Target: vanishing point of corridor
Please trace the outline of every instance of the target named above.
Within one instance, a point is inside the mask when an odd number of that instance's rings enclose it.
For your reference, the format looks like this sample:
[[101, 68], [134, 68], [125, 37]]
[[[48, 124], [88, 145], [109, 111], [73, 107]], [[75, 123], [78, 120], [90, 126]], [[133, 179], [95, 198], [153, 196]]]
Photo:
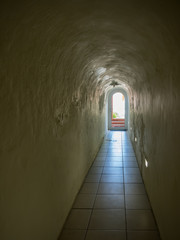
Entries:
[[106, 137], [91, 167], [77, 196], [66, 222], [59, 240], [132, 240], [158, 240], [160, 239], [157, 227], [149, 201], [145, 189], [137, 163], [135, 155], [127, 132], [121, 131], [110, 131]]

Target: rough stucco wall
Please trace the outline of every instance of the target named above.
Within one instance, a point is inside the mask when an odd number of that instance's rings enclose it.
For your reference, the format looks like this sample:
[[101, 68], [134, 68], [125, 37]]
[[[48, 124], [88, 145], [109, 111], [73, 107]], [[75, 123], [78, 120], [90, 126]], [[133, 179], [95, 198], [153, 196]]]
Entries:
[[[79, 54], [83, 54], [76, 44], [72, 47], [73, 39], [67, 39], [76, 34], [76, 29], [71, 26], [70, 37], [65, 32], [63, 37], [63, 28], [67, 27], [62, 25], [60, 20], [47, 15], [52, 13], [44, 6], [46, 11], [35, 5], [30, 4], [26, 6], [9, 6], [2, 14], [2, 28], [1, 74], [1, 101], [0, 105], [1, 125], [0, 140], [1, 144], [0, 179], [0, 240], [24, 240], [57, 239], [68, 212], [97, 151], [104, 135], [105, 127], [105, 120], [103, 108], [104, 98], [99, 92], [98, 87], [91, 89], [91, 84], [84, 81], [87, 77], [82, 69], [86, 67], [86, 59], [82, 59], [76, 64], [77, 59]], [[61, 31], [57, 31], [57, 24], [61, 25]]]
[[[175, 59], [176, 52], [170, 58], [173, 61], [163, 68], [163, 72], [154, 74], [150, 73], [152, 79], [154, 79], [153, 89], [145, 89], [141, 92], [137, 92], [134, 98], [135, 104], [131, 117], [133, 129], [131, 134], [130, 134], [142, 173], [143, 177], [153, 209], [161, 234], [162, 239], [177, 239], [180, 237], [179, 226], [179, 219], [180, 213], [179, 204], [180, 200], [179, 173], [180, 168], [179, 135], [180, 131], [179, 127], [180, 117], [180, 105], [179, 92], [180, 88], [179, 81], [179, 72], [173, 67], [180, 61], [179, 57]], [[145, 167], [145, 157], [148, 161], [148, 168]], [[137, 143], [133, 140], [137, 136]], [[162, 80], [160, 84], [158, 78]]]
[[[151, 36], [151, 48], [146, 50], [146, 57], [143, 64], [146, 70], [145, 83], [138, 84], [132, 89], [134, 90], [133, 99], [131, 99], [131, 122], [132, 130], [130, 134], [142, 173], [143, 177], [153, 209], [160, 231], [162, 239], [176, 239], [180, 238], [179, 225], [179, 221], [180, 211], [179, 207], [180, 195], [180, 189], [179, 185], [180, 181], [179, 175], [180, 167], [179, 136], [180, 130], [179, 126], [180, 118], [180, 101], [179, 97], [180, 89], [180, 74], [178, 65], [180, 61], [179, 48], [179, 31], [177, 25], [178, 21], [175, 9], [173, 18], [170, 14], [165, 22], [169, 24], [154, 28], [154, 35]], [[148, 161], [148, 168], [145, 167], [145, 157]], [[137, 144], [134, 140], [135, 136], [137, 139]]]
[[[178, 206], [179, 196], [179, 151], [178, 147], [179, 121], [179, 42], [179, 6], [178, 1], [150, 1], [132, 0], [127, 2], [116, 0], [109, 1], [103, 0], [33, 1], [7, 1], [1, 4], [1, 51], [0, 112], [1, 118], [0, 139], [1, 145], [0, 178], [0, 193], [1, 221], [0, 238], [4, 240], [10, 239], [44, 239], [51, 240], [57, 238], [74, 198], [91, 163], [104, 134], [105, 109], [104, 104], [105, 95], [110, 87], [111, 80], [115, 80], [129, 91], [131, 116], [130, 126], [133, 128], [130, 134], [132, 140], [137, 137], [138, 141], [134, 146], [161, 234], [163, 240], [178, 239], [179, 235], [178, 222], [179, 210]], [[149, 168], [144, 169], [144, 154], [149, 161]]]

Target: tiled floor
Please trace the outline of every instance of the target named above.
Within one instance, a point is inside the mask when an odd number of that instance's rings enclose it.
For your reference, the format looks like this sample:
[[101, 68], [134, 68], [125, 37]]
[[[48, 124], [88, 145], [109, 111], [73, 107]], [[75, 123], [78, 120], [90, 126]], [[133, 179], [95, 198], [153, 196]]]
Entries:
[[150, 205], [136, 160], [133, 149], [128, 136], [128, 133], [123, 131], [111, 131], [105, 139], [97, 155], [95, 160], [86, 177], [67, 220], [59, 240], [160, 240], [158, 231]]

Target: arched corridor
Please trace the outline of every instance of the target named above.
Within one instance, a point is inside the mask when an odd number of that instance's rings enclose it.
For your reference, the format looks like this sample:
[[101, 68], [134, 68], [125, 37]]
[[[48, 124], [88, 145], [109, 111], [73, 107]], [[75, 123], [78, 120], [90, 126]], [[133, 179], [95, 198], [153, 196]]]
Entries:
[[[112, 141], [105, 141], [111, 137], [126, 136], [130, 139], [140, 172], [157, 224], [162, 240], [173, 240], [180, 239], [179, 221], [180, 213], [180, 150], [179, 145], [180, 97], [180, 36], [179, 32], [180, 18], [179, 13], [180, 5], [178, 0], [167, 1], [121, 0], [40, 0], [22, 1], [2, 0], [0, 4], [1, 37], [0, 42], [1, 55], [0, 86], [0, 222], [0, 240], [54, 240], [58, 239], [75, 200], [88, 173], [102, 144], [106, 142], [110, 145]], [[118, 132], [108, 132], [108, 94], [118, 89], [124, 89], [128, 97], [128, 121], [125, 121], [127, 131]], [[126, 234], [120, 237], [129, 240], [128, 233], [128, 221], [126, 217], [125, 229]], [[129, 211], [125, 203], [123, 211]], [[105, 168], [103, 165], [101, 176]], [[146, 229], [151, 234], [151, 229]], [[119, 146], [117, 153], [121, 151]]]

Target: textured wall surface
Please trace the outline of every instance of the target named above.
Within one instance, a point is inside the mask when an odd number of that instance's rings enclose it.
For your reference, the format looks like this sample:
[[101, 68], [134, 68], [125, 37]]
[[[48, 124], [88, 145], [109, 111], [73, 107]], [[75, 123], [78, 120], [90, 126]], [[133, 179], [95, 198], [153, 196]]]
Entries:
[[[179, 97], [180, 89], [180, 75], [179, 64], [180, 60], [179, 7], [178, 1], [157, 1], [85, 0], [77, 0], [57, 1], [51, 0], [33, 1], [7, 1], [1, 1], [1, 38], [0, 121], [0, 236], [1, 240], [56, 240], [60, 232], [68, 212], [102, 140], [105, 132], [105, 99], [108, 90], [113, 88], [110, 84], [112, 80], [117, 81], [129, 93], [130, 107], [130, 136], [134, 146], [145, 183], [163, 240], [179, 239], [180, 235], [178, 223], [180, 212], [179, 206], [180, 198], [180, 164], [179, 143], [180, 101]], [[144, 167], [144, 158], [149, 160], [149, 168]], [[134, 137], [137, 137], [137, 143], [134, 143]]]

